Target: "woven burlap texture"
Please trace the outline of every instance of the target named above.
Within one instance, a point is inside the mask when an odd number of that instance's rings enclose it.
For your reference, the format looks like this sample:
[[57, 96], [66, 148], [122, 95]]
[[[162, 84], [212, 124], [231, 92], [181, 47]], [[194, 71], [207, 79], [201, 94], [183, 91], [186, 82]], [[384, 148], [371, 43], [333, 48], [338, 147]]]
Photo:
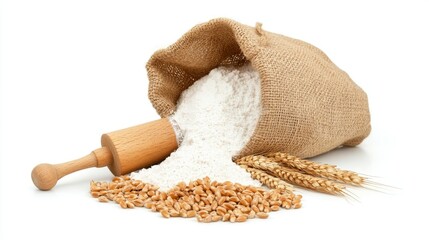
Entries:
[[261, 79], [261, 90], [262, 112], [255, 130], [250, 140], [236, 157], [275, 151], [284, 151], [303, 158], [315, 156], [341, 146], [354, 146], [362, 142], [371, 132], [370, 117], [366, 93], [350, 79], [347, 73], [338, 68], [321, 50], [305, 42], [277, 34], [262, 30], [259, 23], [254, 28], [229, 19], [219, 18], [196, 26], [186, 33], [175, 43], [167, 48], [156, 51], [147, 63], [149, 82], [149, 99], [161, 117], [166, 117], [174, 113], [176, 103], [181, 93], [199, 79], [209, 73], [212, 69], [222, 65], [240, 65], [247, 61], [259, 72]]

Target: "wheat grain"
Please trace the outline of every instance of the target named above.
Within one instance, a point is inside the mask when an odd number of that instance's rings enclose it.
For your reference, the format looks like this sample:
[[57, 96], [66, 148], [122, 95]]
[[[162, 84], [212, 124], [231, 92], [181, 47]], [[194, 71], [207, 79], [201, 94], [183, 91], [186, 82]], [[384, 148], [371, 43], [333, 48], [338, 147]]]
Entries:
[[164, 210], [166, 209], [160, 211], [161, 215], [165, 218], [170, 218], [170, 214], [169, 214], [168, 210]]
[[110, 200], [105, 196], [102, 196], [98, 197], [99, 202], [107, 202]]
[[236, 219], [236, 222], [243, 222], [247, 221], [248, 217], [249, 216], [245, 214], [241, 214], [243, 215], [239, 215]]
[[267, 213], [263, 212], [259, 212], [255, 214], [257, 215], [256, 216], [259, 218], [264, 219], [268, 218], [269, 215]]

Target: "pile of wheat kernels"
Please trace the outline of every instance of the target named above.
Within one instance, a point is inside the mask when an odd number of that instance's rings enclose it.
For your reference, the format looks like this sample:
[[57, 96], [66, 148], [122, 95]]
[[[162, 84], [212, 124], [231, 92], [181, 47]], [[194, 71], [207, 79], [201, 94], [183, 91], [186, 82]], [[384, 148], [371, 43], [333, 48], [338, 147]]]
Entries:
[[112, 182], [91, 182], [91, 195], [96, 198], [101, 202], [106, 202], [113, 201], [119, 204], [123, 208], [145, 207], [155, 212], [160, 212], [162, 216], [166, 218], [173, 217], [183, 217], [187, 218], [196, 217], [199, 222], [214, 222], [218, 221], [241, 222], [257, 217], [260, 218], [267, 218], [269, 212], [283, 209], [296, 209], [301, 207], [301, 195], [296, 195], [286, 189], [277, 189], [267, 190], [263, 188], [251, 186], [246, 186], [236, 183], [227, 182], [219, 183], [215, 181], [211, 181], [208, 177], [192, 181], [188, 184], [181, 182], [167, 192], [158, 191], [158, 187], [138, 180], [132, 180], [129, 176], [113, 177]]

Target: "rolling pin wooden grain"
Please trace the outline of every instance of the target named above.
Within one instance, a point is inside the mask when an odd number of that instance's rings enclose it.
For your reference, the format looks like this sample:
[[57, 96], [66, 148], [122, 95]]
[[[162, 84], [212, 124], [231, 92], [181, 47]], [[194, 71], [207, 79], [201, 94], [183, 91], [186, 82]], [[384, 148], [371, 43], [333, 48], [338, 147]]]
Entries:
[[102, 135], [101, 142], [102, 147], [93, 151], [88, 155], [76, 160], [64, 163], [52, 165], [46, 163], [37, 165], [33, 170], [31, 176], [34, 184], [41, 190], [49, 190], [53, 188], [59, 179], [73, 172], [92, 167], [103, 167], [107, 166], [115, 176], [126, 174], [139, 169], [151, 166], [158, 163], [164, 159], [179, 146], [176, 138], [176, 134], [168, 118], [163, 118], [158, 120], [109, 133]]

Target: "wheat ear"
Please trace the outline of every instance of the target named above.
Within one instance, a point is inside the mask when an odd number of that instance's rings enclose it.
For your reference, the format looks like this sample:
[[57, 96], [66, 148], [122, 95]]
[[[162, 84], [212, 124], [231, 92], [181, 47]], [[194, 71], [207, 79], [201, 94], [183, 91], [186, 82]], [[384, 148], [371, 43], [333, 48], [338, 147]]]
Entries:
[[250, 173], [252, 178], [259, 181], [263, 184], [272, 189], [278, 189], [283, 192], [288, 192], [292, 193], [294, 189], [293, 190], [293, 185], [290, 184], [261, 170], [247, 166], [248, 165], [240, 165], [240, 167], [244, 168], [246, 171]]
[[309, 160], [302, 159], [288, 154], [286, 153], [278, 152], [276, 153], [271, 153], [264, 156], [266, 156], [289, 167], [297, 169], [313, 176], [323, 177], [328, 179], [359, 186], [363, 185], [366, 179], [363, 177], [352, 171], [338, 169], [335, 165], [324, 164], [320, 164]]
[[273, 175], [281, 179], [293, 184], [310, 189], [321, 192], [337, 195], [344, 195], [345, 185], [331, 181], [323, 178], [315, 177], [310, 175], [304, 174], [296, 170], [286, 167], [281, 166], [280, 164], [264, 156], [248, 156], [237, 160], [237, 163], [241, 165], [245, 165], [262, 170], [270, 172]]

